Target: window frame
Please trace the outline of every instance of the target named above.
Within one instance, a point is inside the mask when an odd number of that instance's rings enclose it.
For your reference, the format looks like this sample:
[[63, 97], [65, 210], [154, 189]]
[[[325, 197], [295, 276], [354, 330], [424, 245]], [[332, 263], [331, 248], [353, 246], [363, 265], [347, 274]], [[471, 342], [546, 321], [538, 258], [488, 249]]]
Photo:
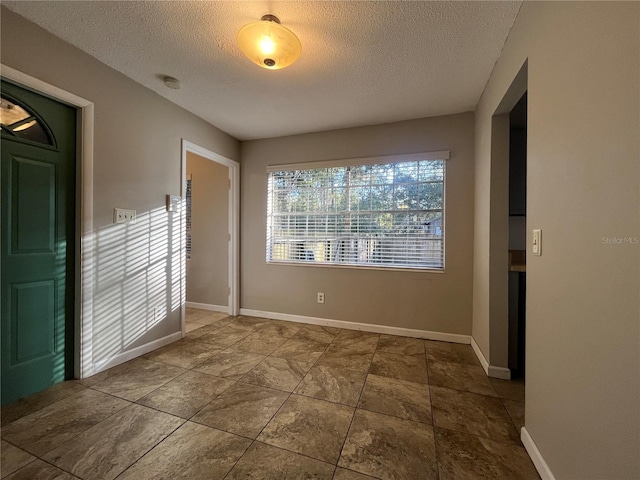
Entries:
[[[267, 190], [266, 195], [267, 207], [265, 227], [266, 236], [265, 241], [265, 255], [267, 265], [274, 265], [331, 268], [341, 268], [388, 271], [408, 271], [416, 273], [446, 273], [446, 219], [447, 163], [450, 157], [450, 151], [444, 150], [442, 151], [426, 152], [407, 154], [332, 160], [289, 164], [271, 165], [267, 166]], [[379, 165], [390, 165], [407, 162], [429, 161], [430, 160], [443, 160], [441, 224], [442, 232], [441, 242], [442, 260], [441, 266], [413, 266], [398, 264], [391, 264], [361, 263], [320, 262], [300, 260], [273, 260], [270, 256], [274, 243], [272, 238], [273, 200], [273, 193], [271, 189], [271, 174], [286, 171], [311, 170]], [[388, 210], [379, 210], [383, 213], [391, 212]], [[396, 185], [395, 180], [391, 185]], [[425, 213], [430, 209], [424, 209]]]

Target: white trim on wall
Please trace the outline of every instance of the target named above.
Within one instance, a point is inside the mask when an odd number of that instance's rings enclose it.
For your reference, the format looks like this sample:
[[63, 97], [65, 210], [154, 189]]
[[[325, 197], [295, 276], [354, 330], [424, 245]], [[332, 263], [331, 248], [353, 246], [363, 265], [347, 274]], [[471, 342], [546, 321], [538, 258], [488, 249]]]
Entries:
[[467, 335], [463, 335], [397, 327], [353, 322], [315, 317], [297, 315], [240, 308], [240, 314], [243, 315], [279, 320], [346, 329], [401, 336], [441, 341], [464, 344], [469, 344], [471, 337]]
[[[229, 306], [223, 311], [231, 315], [237, 315], [239, 308], [239, 205], [240, 167], [239, 163], [204, 148], [185, 139], [182, 139], [181, 168], [181, 195], [184, 200], [186, 193], [186, 171], [187, 153], [190, 152], [207, 159], [228, 167], [230, 187], [229, 192], [229, 205], [228, 216], [229, 220], [228, 231], [230, 238], [228, 249], [229, 264], [228, 269], [228, 283], [230, 287], [229, 300]], [[186, 254], [185, 248], [186, 240], [186, 230], [183, 225], [181, 236], [181, 269], [185, 269], [181, 271], [181, 298], [183, 299], [181, 311], [181, 323], [183, 336], [185, 332], [186, 284]]]
[[524, 446], [539, 474], [542, 480], [555, 480], [555, 477], [543, 457], [540, 451], [527, 430], [526, 427], [521, 427], [521, 440]]
[[61, 102], [78, 108], [80, 122], [79, 157], [76, 164], [78, 182], [76, 188], [77, 205], [76, 210], [79, 223], [76, 228], [76, 295], [74, 336], [75, 340], [74, 351], [74, 377], [79, 378], [88, 377], [95, 372], [92, 353], [93, 337], [93, 296], [94, 272], [93, 257], [94, 243], [93, 220], [93, 163], [94, 129], [94, 104], [85, 99], [5, 65], [0, 63], [0, 74], [7, 79], [22, 85]]
[[194, 302], [189, 302], [185, 302], [185, 307], [217, 312], [228, 313], [230, 308], [227, 306], [216, 305]]
[[482, 367], [487, 375], [489, 374], [489, 366], [488, 362], [485, 357], [480, 348], [473, 337], [471, 335], [471, 339], [470, 342], [474, 352], [476, 356], [480, 362]]
[[96, 366], [96, 373], [121, 364], [162, 347], [178, 340], [182, 338], [182, 332], [177, 332], [132, 349], [121, 353], [102, 362]]
[[487, 376], [494, 378], [507, 380], [511, 380], [511, 373], [509, 369], [504, 367], [500, 367], [489, 365], [489, 363], [484, 355], [473, 337], [470, 337], [470, 342], [476, 356], [480, 362]]

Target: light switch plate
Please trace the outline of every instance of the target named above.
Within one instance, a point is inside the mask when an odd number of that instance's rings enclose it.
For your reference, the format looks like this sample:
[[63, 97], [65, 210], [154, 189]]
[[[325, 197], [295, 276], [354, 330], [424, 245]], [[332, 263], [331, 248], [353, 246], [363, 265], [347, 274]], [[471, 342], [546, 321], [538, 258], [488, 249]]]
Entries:
[[181, 197], [177, 195], [173, 195], [167, 194], [166, 197], [166, 204], [167, 212], [173, 213], [178, 212], [179, 202], [180, 204]]
[[136, 223], [136, 211], [128, 209], [114, 208], [114, 220], [113, 218], [114, 223]]
[[532, 244], [532, 254], [537, 256], [541, 256], [541, 229], [534, 229], [533, 231]]

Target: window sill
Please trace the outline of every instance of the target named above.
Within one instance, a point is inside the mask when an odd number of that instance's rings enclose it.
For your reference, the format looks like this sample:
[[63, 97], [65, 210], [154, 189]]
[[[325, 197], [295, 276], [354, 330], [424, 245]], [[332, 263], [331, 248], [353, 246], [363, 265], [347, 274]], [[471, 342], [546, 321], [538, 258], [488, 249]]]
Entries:
[[310, 267], [346, 269], [361, 270], [389, 271], [402, 272], [408, 272], [424, 274], [442, 274], [446, 273], [445, 268], [438, 269], [434, 268], [412, 267], [388, 267], [368, 265], [336, 264], [331, 264], [310, 262], [306, 263], [281, 261], [267, 261], [266, 265], [277, 265], [299, 267]]

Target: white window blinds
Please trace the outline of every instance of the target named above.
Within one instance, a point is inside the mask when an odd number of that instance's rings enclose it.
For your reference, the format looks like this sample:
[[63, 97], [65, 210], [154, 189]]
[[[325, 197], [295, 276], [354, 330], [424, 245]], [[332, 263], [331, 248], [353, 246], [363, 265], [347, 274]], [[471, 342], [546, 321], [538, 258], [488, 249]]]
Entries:
[[449, 156], [448, 152], [429, 153], [314, 163], [268, 166], [267, 262], [420, 269], [444, 270], [444, 209], [445, 161]]

